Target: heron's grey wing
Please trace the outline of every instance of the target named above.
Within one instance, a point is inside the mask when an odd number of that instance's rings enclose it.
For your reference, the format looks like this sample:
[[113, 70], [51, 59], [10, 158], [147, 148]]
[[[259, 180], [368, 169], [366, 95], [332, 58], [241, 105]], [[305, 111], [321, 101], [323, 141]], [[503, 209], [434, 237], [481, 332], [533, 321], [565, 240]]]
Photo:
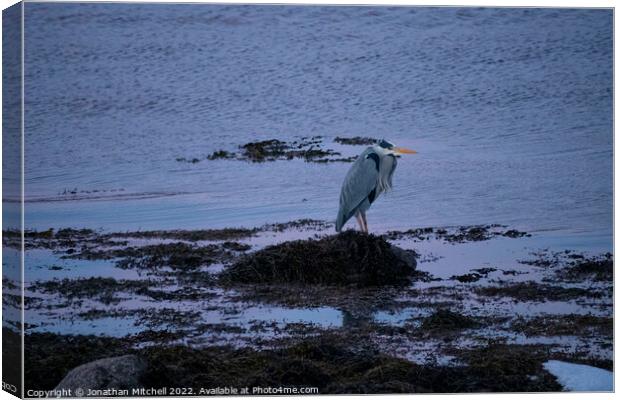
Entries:
[[339, 232], [344, 225], [355, 213], [361, 204], [376, 190], [379, 173], [379, 156], [369, 149], [360, 155], [348, 172], [343, 183], [340, 198], [340, 206], [336, 223], [336, 230]]

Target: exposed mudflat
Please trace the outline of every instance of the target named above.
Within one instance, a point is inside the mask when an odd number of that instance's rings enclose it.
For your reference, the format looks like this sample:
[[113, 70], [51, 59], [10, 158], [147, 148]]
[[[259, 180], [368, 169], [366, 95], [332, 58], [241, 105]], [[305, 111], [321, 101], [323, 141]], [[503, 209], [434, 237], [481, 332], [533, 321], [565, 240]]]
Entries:
[[[593, 254], [560, 247], [567, 240], [523, 232], [499, 225], [418, 228], [367, 235], [350, 230], [334, 236], [332, 224], [310, 219], [256, 227], [195, 230], [108, 232], [80, 229], [29, 231], [25, 234], [29, 273], [26, 289], [27, 346], [31, 348], [25, 380], [40, 389], [52, 389], [69, 369], [94, 359], [131, 352], [151, 360], [145, 385], [164, 385], [173, 381], [196, 386], [225, 382], [231, 385], [271, 384], [318, 386], [322, 393], [517, 391], [562, 390], [557, 381], [541, 365], [552, 358], [612, 369], [612, 293], [613, 257], [610, 253]], [[5, 279], [5, 300], [19, 302], [17, 287]], [[15, 244], [15, 232], [3, 232], [6, 247]], [[62, 349], [60, 357], [41, 356]], [[53, 363], [60, 367], [51, 374], [47, 372]]]

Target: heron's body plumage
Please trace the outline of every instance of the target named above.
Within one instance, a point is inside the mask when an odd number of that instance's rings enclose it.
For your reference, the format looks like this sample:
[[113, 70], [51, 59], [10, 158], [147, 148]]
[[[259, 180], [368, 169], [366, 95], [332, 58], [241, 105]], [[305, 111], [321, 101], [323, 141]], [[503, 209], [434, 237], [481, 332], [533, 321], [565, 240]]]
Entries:
[[391, 188], [392, 182], [392, 176], [397, 165], [396, 156], [383, 152], [379, 146], [373, 146], [366, 149], [357, 159], [352, 165], [345, 178], [342, 186], [340, 198], [340, 205], [336, 223], [336, 230], [340, 232], [345, 223], [352, 217], [359, 213], [364, 214], [381, 193]]

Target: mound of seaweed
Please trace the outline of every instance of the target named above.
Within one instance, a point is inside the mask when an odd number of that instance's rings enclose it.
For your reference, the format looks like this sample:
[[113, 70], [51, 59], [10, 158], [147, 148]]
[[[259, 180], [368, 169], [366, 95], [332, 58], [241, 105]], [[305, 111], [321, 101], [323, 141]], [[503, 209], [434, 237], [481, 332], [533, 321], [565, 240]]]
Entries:
[[406, 284], [415, 272], [415, 253], [407, 251], [391, 245], [382, 238], [354, 231], [347, 231], [342, 233], [318, 239], [300, 240], [287, 242], [271, 246], [243, 257], [221, 274], [220, 280], [225, 284], [244, 283], [289, 283], [339, 285], [355, 285], [359, 287]]

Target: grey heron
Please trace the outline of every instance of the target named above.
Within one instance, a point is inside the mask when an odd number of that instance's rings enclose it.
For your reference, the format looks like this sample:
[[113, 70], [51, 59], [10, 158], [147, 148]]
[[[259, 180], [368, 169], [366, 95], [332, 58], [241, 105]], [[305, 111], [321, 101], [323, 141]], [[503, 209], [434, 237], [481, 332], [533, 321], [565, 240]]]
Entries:
[[381, 193], [391, 188], [393, 174], [397, 165], [397, 156], [404, 154], [415, 154], [416, 151], [398, 147], [386, 140], [382, 140], [363, 151], [350, 168], [343, 182], [340, 197], [340, 205], [336, 222], [336, 231], [340, 232], [345, 224], [352, 216], [356, 217], [361, 231], [368, 233], [368, 227], [366, 219], [366, 212]]

